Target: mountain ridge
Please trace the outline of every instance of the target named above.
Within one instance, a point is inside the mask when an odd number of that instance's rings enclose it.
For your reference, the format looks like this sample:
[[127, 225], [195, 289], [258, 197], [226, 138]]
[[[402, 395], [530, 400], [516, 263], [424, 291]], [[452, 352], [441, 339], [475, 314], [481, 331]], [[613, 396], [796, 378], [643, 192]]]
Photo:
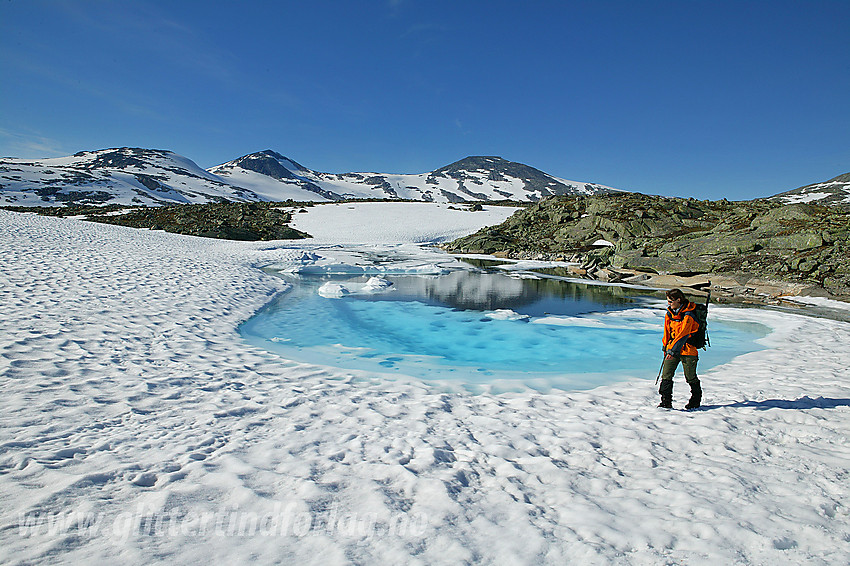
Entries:
[[[497, 156], [469, 156], [433, 171], [417, 174], [400, 174], [369, 172], [327, 173], [312, 170], [272, 150], [263, 150], [211, 168], [211, 172], [256, 191], [268, 195], [270, 188], [280, 190], [279, 186], [269, 185], [268, 179], [256, 177], [255, 173], [274, 178], [294, 190], [304, 191], [301, 200], [310, 200], [310, 193], [315, 193], [328, 200], [338, 200], [348, 198], [377, 198], [419, 200], [433, 202], [461, 202], [495, 200], [514, 200], [532, 202], [551, 196], [566, 194], [597, 194], [618, 191], [604, 185], [563, 180], [524, 164], [509, 161]], [[284, 174], [274, 174], [285, 169]]]
[[349, 199], [382, 199], [453, 203], [508, 200], [534, 202], [554, 195], [610, 193], [618, 190], [600, 184], [570, 181], [558, 178], [527, 165], [492, 156], [470, 156], [430, 172], [415, 174], [392, 174], [371, 172], [327, 173], [312, 170], [270, 149], [249, 154], [204, 170], [190, 159], [168, 150], [123, 147], [79, 152], [71, 156], [41, 159], [0, 158], [0, 205], [17, 206], [107, 205], [156, 206], [167, 204], [199, 204], [220, 202], [307, 201], [322, 202]]
[[[158, 206], [166, 204], [198, 204], [222, 202], [274, 202], [287, 200], [321, 202], [349, 199], [382, 199], [453, 203], [508, 200], [533, 203], [555, 196], [587, 196], [628, 192], [595, 183], [571, 181], [551, 175], [526, 164], [510, 161], [494, 155], [469, 156], [429, 172], [414, 174], [399, 174], [368, 172], [330, 173], [314, 171], [271, 149], [251, 153], [205, 170], [190, 159], [169, 150], [122, 147], [78, 152], [71, 156], [40, 159], [0, 158], [0, 205], [13, 206], [115, 205], [134, 206]], [[830, 179], [760, 199], [788, 204], [816, 201], [820, 204], [850, 206], [850, 172]]]

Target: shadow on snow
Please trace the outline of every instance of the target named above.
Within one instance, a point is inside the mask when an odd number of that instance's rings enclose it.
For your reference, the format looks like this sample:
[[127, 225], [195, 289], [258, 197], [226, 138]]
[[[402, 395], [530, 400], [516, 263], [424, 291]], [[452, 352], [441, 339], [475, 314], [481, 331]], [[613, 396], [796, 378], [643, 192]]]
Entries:
[[799, 410], [820, 408], [818, 409], [833, 409], [839, 407], [850, 407], [850, 399], [844, 398], [837, 399], [820, 397], [814, 398], [805, 396], [795, 400], [773, 399], [769, 399], [761, 401], [743, 401], [722, 405], [703, 405], [699, 408], [703, 410], [725, 408], [751, 408], [759, 410], [776, 409], [794, 409]]

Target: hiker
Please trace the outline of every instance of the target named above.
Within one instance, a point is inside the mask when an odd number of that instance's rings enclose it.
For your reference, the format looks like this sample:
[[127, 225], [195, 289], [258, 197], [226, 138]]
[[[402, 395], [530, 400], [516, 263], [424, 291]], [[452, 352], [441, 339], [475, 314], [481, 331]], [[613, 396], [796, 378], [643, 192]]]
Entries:
[[691, 389], [691, 397], [684, 409], [689, 410], [700, 406], [702, 394], [701, 385], [696, 373], [698, 358], [698, 349], [688, 342], [691, 335], [699, 330], [699, 324], [694, 313], [696, 305], [689, 301], [680, 289], [672, 289], [666, 292], [668, 306], [664, 323], [663, 344], [664, 358], [662, 366], [661, 381], [659, 392], [661, 396], [660, 408], [672, 408], [673, 375], [681, 361], [683, 367], [685, 378]]

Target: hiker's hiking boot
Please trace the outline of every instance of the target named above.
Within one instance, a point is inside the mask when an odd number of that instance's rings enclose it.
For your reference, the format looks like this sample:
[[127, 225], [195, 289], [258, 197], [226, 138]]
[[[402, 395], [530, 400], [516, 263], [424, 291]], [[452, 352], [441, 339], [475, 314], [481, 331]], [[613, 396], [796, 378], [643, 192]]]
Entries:
[[690, 384], [691, 388], [691, 396], [689, 401], [684, 408], [686, 410], [691, 410], [700, 407], [702, 395], [701, 386], [698, 381]]
[[657, 408], [672, 409], [672, 399], [673, 383], [672, 379], [670, 380], [665, 379], [662, 380], [659, 388], [659, 392], [661, 396], [661, 401]]

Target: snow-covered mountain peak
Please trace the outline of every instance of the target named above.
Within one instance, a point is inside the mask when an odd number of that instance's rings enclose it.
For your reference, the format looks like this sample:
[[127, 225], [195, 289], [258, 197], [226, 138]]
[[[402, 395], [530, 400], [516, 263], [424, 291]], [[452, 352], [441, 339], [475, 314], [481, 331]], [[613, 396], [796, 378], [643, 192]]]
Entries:
[[594, 194], [616, 191], [615, 189], [593, 183], [571, 181], [555, 177], [528, 165], [507, 160], [498, 156], [470, 156], [432, 172], [431, 177], [444, 177], [456, 180], [460, 187], [476, 190], [465, 182], [480, 186], [488, 184], [494, 186], [507, 184], [513, 187], [520, 186], [522, 191], [517, 200], [528, 200], [535, 201], [553, 195]]
[[168, 150], [123, 147], [79, 152], [71, 156], [36, 160], [9, 158], [0, 160], [0, 204], [25, 206], [44, 206], [74, 204], [158, 205], [173, 203], [200, 203], [226, 201], [249, 201], [262, 200], [259, 196], [241, 187], [232, 185], [223, 179], [203, 169], [191, 160]]
[[276, 179], [293, 179], [300, 174], [310, 173], [310, 171], [295, 161], [269, 149], [249, 154], [210, 169], [211, 172], [220, 172], [227, 174], [235, 168], [240, 168], [258, 173]]
[[312, 170], [271, 149], [255, 152], [205, 170], [189, 159], [167, 150], [122, 147], [77, 153], [68, 157], [36, 160], [0, 159], [0, 203], [23, 206], [102, 203], [155, 205], [169, 203], [260, 200], [265, 201], [333, 201], [347, 198], [396, 199], [443, 202], [497, 201], [501, 200], [536, 201], [553, 195], [594, 194], [614, 190], [604, 186], [561, 179], [524, 164], [509, 161], [497, 156], [470, 156], [430, 172], [418, 174], [391, 174], [368, 172], [342, 173], [325, 173]]
[[270, 198], [284, 189], [288, 198], [299, 200], [337, 200], [343, 198], [366, 198], [403, 199], [442, 202], [456, 202], [502, 200], [535, 201], [552, 195], [569, 194], [594, 194], [614, 190], [604, 186], [563, 180], [526, 165], [509, 161], [497, 156], [470, 156], [431, 172], [419, 174], [390, 174], [370, 172], [360, 172], [335, 174], [318, 172], [307, 168], [271, 150], [251, 154], [210, 169], [214, 173]]
[[79, 152], [70, 157], [41, 160], [46, 164], [56, 163], [89, 170], [107, 170], [111, 169], [136, 171], [142, 173], [152, 173], [152, 169], [163, 169], [179, 175], [187, 175], [220, 181], [190, 159], [168, 150], [124, 147]]

